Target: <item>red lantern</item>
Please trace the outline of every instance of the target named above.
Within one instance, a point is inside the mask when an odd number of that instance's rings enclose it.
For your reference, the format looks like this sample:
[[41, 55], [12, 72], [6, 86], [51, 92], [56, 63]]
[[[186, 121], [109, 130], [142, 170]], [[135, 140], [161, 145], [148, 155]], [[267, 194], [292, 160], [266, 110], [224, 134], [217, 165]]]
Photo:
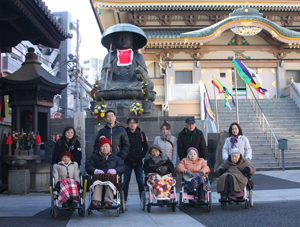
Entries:
[[35, 144], [40, 145], [41, 143], [41, 138], [39, 134], [37, 134], [35, 140]]
[[6, 144], [13, 144], [12, 141], [12, 136], [9, 135], [6, 140]]

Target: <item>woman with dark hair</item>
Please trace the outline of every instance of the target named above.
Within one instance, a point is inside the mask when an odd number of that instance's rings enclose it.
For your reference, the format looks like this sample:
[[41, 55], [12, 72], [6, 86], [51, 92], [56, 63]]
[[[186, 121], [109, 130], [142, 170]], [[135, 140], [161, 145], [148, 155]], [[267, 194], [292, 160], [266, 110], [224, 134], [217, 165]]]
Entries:
[[155, 137], [153, 144], [155, 144], [159, 145], [163, 153], [164, 152], [166, 154], [173, 164], [175, 168], [176, 167], [177, 161], [177, 155], [178, 157], [177, 148], [177, 138], [171, 135], [171, 126], [168, 122], [167, 120], [164, 120], [160, 128], [161, 133], [160, 136]]
[[62, 137], [57, 141], [55, 145], [55, 149], [52, 158], [52, 164], [55, 164], [59, 162], [60, 161], [59, 156], [62, 152], [67, 151], [69, 151], [73, 156], [78, 165], [79, 166], [80, 166], [82, 157], [81, 146], [79, 140], [77, 139], [76, 132], [74, 128], [70, 126], [68, 126], [63, 130]]
[[222, 151], [222, 154], [223, 160], [227, 160], [229, 156], [230, 150], [234, 148], [238, 148], [242, 156], [247, 159], [251, 160], [252, 158], [252, 151], [248, 138], [245, 136], [244, 136], [241, 128], [239, 124], [234, 122], [234, 123], [231, 124], [229, 128], [229, 136], [225, 141]]

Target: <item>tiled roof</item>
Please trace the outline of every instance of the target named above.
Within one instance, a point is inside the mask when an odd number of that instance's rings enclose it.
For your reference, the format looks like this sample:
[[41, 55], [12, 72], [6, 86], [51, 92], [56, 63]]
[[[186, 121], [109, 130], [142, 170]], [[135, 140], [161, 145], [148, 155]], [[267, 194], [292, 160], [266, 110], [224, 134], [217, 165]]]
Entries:
[[179, 39], [182, 32], [183, 33], [190, 32], [196, 30], [194, 29], [143, 29], [147, 37], [147, 39]]

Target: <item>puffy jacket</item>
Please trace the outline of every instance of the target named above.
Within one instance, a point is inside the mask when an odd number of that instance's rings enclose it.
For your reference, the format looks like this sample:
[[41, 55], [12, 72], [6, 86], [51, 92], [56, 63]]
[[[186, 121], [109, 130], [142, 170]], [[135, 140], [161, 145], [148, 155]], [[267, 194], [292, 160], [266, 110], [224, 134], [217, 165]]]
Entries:
[[74, 139], [71, 145], [68, 145], [67, 142], [63, 141], [61, 137], [56, 143], [55, 145], [55, 149], [52, 158], [52, 164], [55, 164], [61, 161], [60, 159], [59, 161], [59, 156], [62, 152], [66, 151], [70, 151], [78, 165], [79, 167], [81, 164], [82, 155], [80, 143], [78, 139]]
[[101, 136], [104, 136], [110, 140], [112, 144], [112, 153], [119, 156], [120, 156], [124, 161], [127, 156], [129, 151], [129, 142], [127, 134], [124, 128], [120, 127], [117, 122], [116, 123], [112, 128], [107, 124], [103, 127], [105, 128], [100, 129], [96, 137], [94, 145], [94, 150], [98, 150], [99, 140]]
[[127, 126], [126, 130], [128, 137], [130, 146], [128, 155], [125, 160], [125, 165], [131, 165], [129, 166], [139, 165], [143, 165], [142, 160], [145, 156], [148, 150], [148, 144], [146, 136], [144, 132], [138, 127], [136, 128], [135, 132], [131, 132], [131, 131]]
[[208, 160], [208, 151], [206, 145], [205, 139], [203, 134], [202, 131], [196, 128], [195, 127], [194, 133], [192, 136], [188, 135], [187, 129], [185, 127], [178, 135], [178, 148], [177, 146], [178, 153], [180, 160], [187, 157], [187, 151], [190, 147], [194, 147], [198, 150], [199, 154], [199, 157], [204, 159], [207, 160]]
[[80, 178], [79, 176], [80, 172], [78, 166], [79, 165], [75, 162], [71, 162], [67, 164], [69, 165], [64, 165], [62, 161], [61, 160], [58, 164], [54, 164], [53, 167], [53, 173], [54, 181], [54, 185], [56, 185], [58, 181], [61, 181], [62, 179], [69, 178], [73, 179], [78, 182], [80, 182]]
[[99, 154], [99, 149], [96, 149], [86, 163], [86, 170], [88, 174], [93, 175], [95, 170], [98, 169], [103, 171], [107, 173], [108, 169], [115, 169], [119, 175], [125, 172], [125, 165], [123, 160], [118, 156], [112, 153], [111, 152], [107, 158]]
[[180, 163], [178, 165], [176, 169], [177, 173], [181, 174], [185, 172], [187, 170], [191, 172], [191, 173], [195, 173], [202, 172], [205, 174], [209, 172], [210, 172], [210, 168], [207, 165], [206, 161], [202, 158], [199, 158], [199, 157], [194, 161], [193, 161], [187, 158], [182, 159]]

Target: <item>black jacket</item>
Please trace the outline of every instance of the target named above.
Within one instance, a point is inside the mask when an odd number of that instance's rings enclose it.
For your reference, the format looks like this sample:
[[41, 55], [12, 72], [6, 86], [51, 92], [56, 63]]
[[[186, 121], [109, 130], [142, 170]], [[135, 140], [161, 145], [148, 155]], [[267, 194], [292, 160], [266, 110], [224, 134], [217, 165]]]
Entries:
[[75, 138], [71, 145], [70, 146], [64, 141], [61, 138], [56, 142], [54, 152], [52, 156], [52, 164], [55, 164], [59, 162], [59, 156], [62, 152], [66, 151], [70, 151], [78, 165], [79, 167], [81, 164], [82, 154], [79, 140]]
[[208, 152], [204, 136], [201, 130], [195, 128], [194, 132], [196, 133], [191, 136], [189, 136], [185, 127], [178, 135], [178, 145], [177, 149], [180, 160], [187, 157], [187, 151], [190, 147], [194, 147], [198, 150], [199, 154], [199, 157], [204, 159], [207, 160], [208, 160]]
[[128, 155], [126, 159], [125, 160], [125, 165], [131, 165], [129, 166], [139, 165], [143, 165], [142, 160], [145, 156], [148, 150], [148, 144], [147, 139], [144, 132], [138, 127], [136, 128], [135, 132], [132, 133], [128, 127], [127, 126], [126, 130], [128, 137], [130, 146]]
[[107, 124], [103, 127], [105, 128], [100, 129], [96, 137], [94, 145], [94, 150], [98, 150], [99, 140], [101, 136], [104, 136], [110, 140], [112, 144], [112, 153], [119, 156], [124, 160], [127, 156], [129, 151], [129, 142], [127, 134], [124, 128], [120, 127], [117, 122], [116, 123], [112, 128]]
[[115, 169], [119, 175], [125, 172], [125, 165], [123, 160], [118, 156], [112, 153], [109, 155], [107, 159], [101, 155], [99, 153], [99, 149], [96, 149], [86, 163], [86, 167], [85, 167], [88, 174], [93, 175], [95, 170], [98, 169], [103, 171], [107, 173], [108, 169]]
[[159, 170], [158, 169], [157, 171], [158, 167], [162, 166], [166, 166], [168, 167], [167, 171], [162, 175], [164, 175], [172, 173], [173, 175], [175, 168], [174, 170], [174, 166], [172, 162], [168, 159], [165, 163], [159, 166], [158, 165], [153, 167], [148, 165], [150, 164], [150, 160], [145, 160], [143, 167], [143, 169], [145, 173], [145, 174], [152, 173], [156, 173], [154, 172], [161, 174]]

